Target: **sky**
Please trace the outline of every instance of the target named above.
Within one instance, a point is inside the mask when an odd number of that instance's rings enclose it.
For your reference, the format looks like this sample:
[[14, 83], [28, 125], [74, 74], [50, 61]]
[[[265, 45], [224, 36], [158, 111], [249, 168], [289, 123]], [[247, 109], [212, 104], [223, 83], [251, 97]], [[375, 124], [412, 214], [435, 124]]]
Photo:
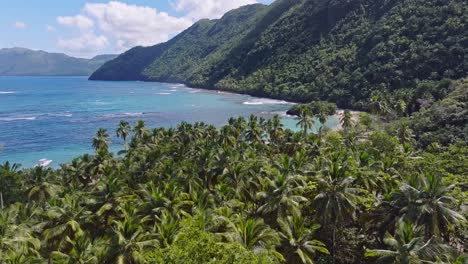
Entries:
[[104, 1], [82, 0], [0, 0], [0, 48], [22, 47], [37, 50], [44, 50], [50, 52], [61, 52], [72, 56], [89, 58], [101, 54], [116, 54], [121, 53], [135, 46], [149, 46], [166, 41], [190, 26], [199, 19], [206, 18], [214, 19], [219, 18], [227, 11], [244, 5], [258, 3], [269, 4], [274, 0], [128, 0]]

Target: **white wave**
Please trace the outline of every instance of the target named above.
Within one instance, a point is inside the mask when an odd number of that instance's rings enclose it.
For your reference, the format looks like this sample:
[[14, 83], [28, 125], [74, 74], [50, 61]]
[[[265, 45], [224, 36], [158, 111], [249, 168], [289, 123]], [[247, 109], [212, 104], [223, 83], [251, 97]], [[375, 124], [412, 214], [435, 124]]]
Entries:
[[159, 95], [171, 95], [171, 93], [167, 92], [160, 92], [155, 94]]
[[16, 92], [6, 91], [0, 91], [0, 94], [16, 94]]
[[57, 117], [72, 117], [73, 115], [73, 114], [69, 112], [65, 112], [61, 113], [60, 112], [58, 113], [49, 113], [45, 114], [48, 116]]
[[123, 113], [123, 115], [128, 116], [141, 116], [145, 114], [142, 112], [129, 112], [127, 113]]
[[282, 100], [278, 100], [261, 98], [257, 98], [244, 102], [243, 103], [243, 104], [248, 105], [276, 105], [281, 104], [279, 105], [284, 105], [295, 104], [293, 103]]
[[124, 113], [119, 113], [107, 114], [103, 115], [103, 117], [110, 118], [114, 118], [131, 117], [135, 117], [144, 115], [144, 113], [142, 112], [128, 112]]
[[5, 121], [7, 122], [12, 121], [29, 120], [35, 120], [38, 118], [36, 117], [0, 117], [0, 121]]

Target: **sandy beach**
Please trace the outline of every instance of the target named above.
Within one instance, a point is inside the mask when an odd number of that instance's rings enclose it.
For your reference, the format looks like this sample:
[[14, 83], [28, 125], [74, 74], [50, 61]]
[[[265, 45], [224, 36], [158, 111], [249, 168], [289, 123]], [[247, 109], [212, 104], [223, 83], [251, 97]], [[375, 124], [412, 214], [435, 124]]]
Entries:
[[[333, 129], [334, 131], [338, 131], [342, 129], [341, 120], [343, 118], [345, 109], [338, 109], [335, 115], [334, 115], [339, 121], [339, 122], [338, 126]], [[359, 115], [365, 112], [360, 111], [352, 111], [350, 110], [352, 117], [352, 121], [353, 125], [356, 125], [359, 121]]]

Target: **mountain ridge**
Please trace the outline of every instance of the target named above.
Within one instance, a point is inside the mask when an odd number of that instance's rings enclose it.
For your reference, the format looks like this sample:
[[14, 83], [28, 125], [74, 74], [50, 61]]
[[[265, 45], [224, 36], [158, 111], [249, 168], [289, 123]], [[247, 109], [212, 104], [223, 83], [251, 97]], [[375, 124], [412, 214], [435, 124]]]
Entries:
[[[279, 0], [268, 6], [245, 6], [229, 12], [219, 20], [202, 20], [166, 43], [146, 48], [138, 47], [107, 63], [90, 76], [90, 80], [132, 80], [178, 82], [199, 88], [215, 89], [300, 102], [319, 100], [333, 101], [342, 107], [365, 108], [372, 97], [385, 95], [392, 105], [401, 100], [406, 101], [408, 113], [419, 109], [418, 101], [425, 95], [439, 100], [437, 92], [418, 93], [418, 85], [423, 81], [441, 81], [445, 79], [459, 79], [468, 76], [468, 4], [460, 0], [407, 0], [346, 0]], [[144, 58], [144, 64], [134, 58]], [[129, 75], [126, 68], [135, 69]]]
[[118, 55], [98, 55], [90, 59], [72, 57], [63, 53], [58, 53], [48, 52], [41, 50], [35, 50], [19, 47], [14, 47], [12, 48], [4, 48], [0, 49], [0, 76], [84, 76], [88, 76], [103, 64], [108, 61], [116, 57]]

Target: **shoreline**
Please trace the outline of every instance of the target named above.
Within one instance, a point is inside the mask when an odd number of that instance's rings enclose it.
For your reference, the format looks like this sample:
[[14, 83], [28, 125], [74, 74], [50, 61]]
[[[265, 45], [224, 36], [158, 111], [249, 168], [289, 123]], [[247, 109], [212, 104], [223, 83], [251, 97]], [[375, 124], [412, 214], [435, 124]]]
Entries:
[[[286, 102], [290, 104], [304, 104], [309, 102], [297, 100], [291, 100], [265, 95], [259, 95], [255, 93], [236, 91], [231, 91], [233, 90], [206, 87], [196, 86], [190, 84], [182, 81], [178, 82], [173, 81], [153, 80], [144, 79], [140, 80], [113, 80], [93, 79], [89, 78], [92, 76], [89, 76], [88, 81], [112, 82], [131, 82], [133, 81], [138, 82], [155, 83], [159, 83], [177, 85], [184, 85], [186, 88], [203, 90], [208, 91], [213, 91], [219, 93], [225, 93], [241, 95], [246, 95], [257, 98], [274, 100]], [[363, 113], [362, 109], [351, 108], [347, 108], [352, 112], [356, 112]], [[319, 101], [318, 99], [314, 101]]]

